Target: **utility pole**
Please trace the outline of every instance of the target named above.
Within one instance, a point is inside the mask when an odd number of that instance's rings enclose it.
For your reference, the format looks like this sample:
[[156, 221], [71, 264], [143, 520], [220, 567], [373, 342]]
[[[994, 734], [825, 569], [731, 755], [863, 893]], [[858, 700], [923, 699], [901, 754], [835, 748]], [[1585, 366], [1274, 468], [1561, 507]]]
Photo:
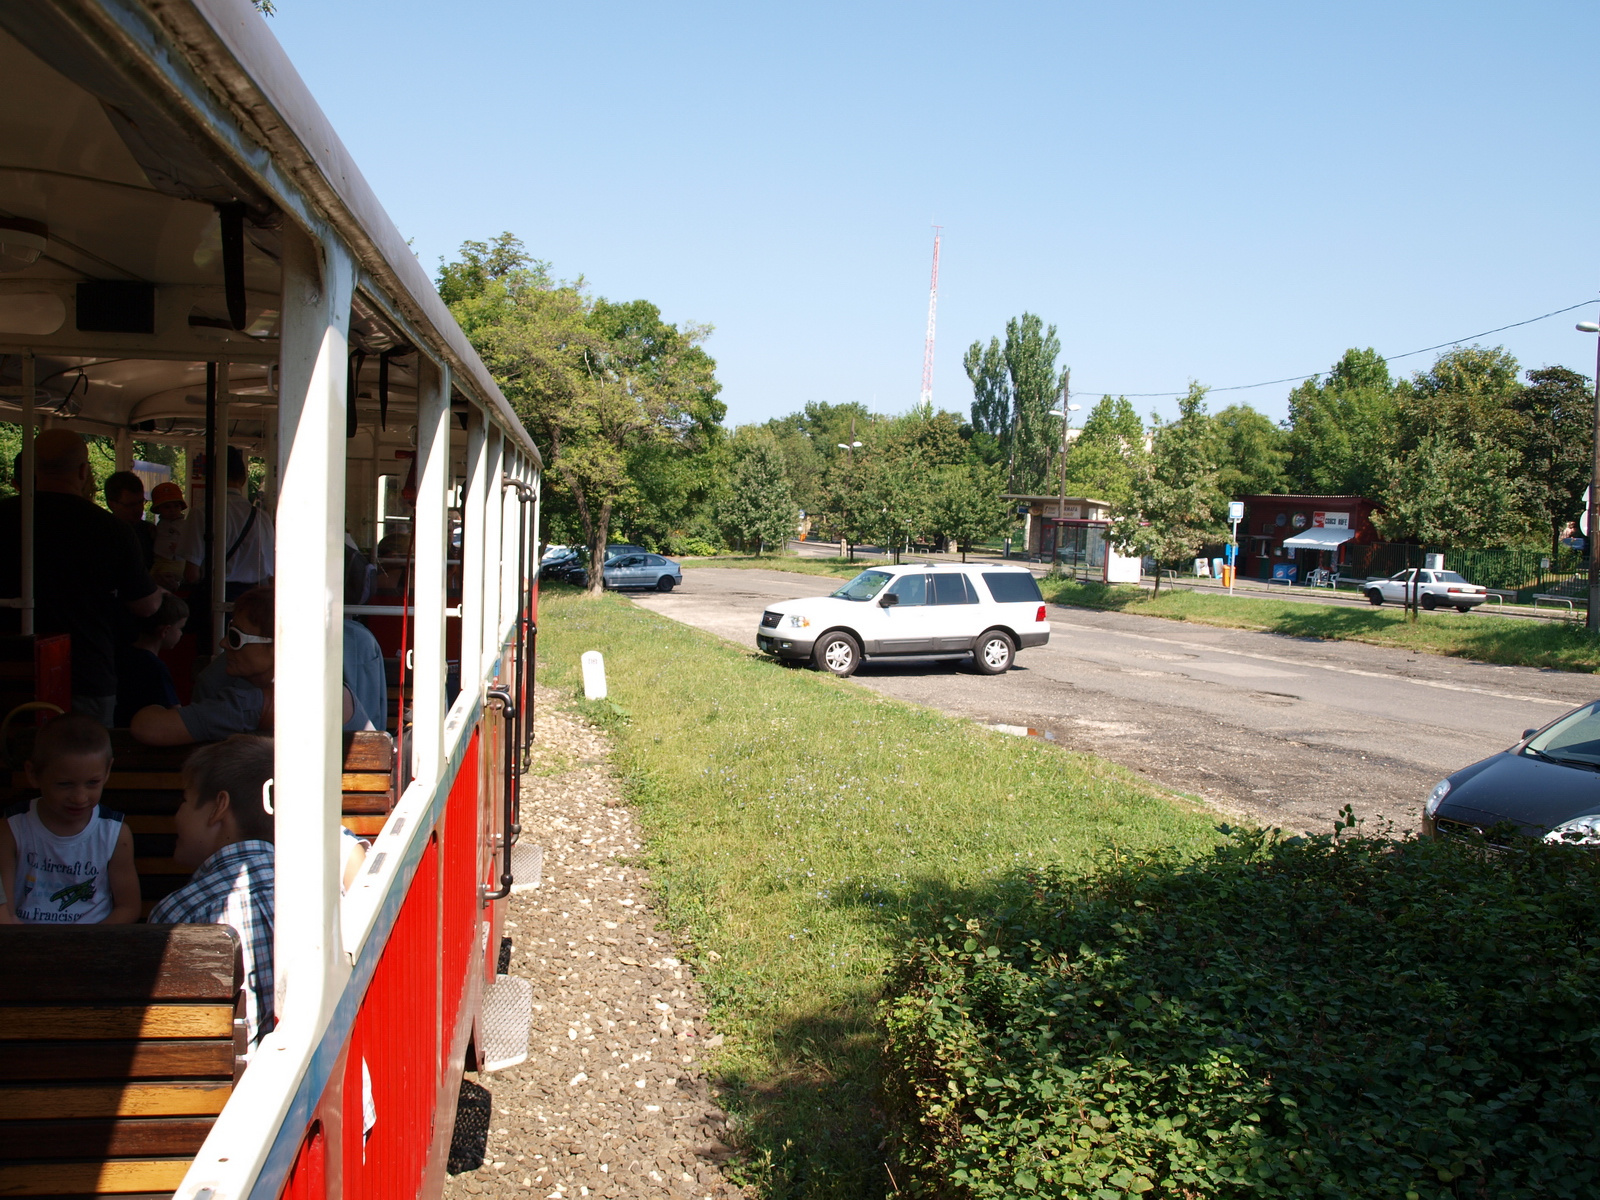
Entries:
[[[1069, 446], [1070, 412], [1069, 404], [1070, 390], [1070, 367], [1066, 367], [1063, 374], [1061, 394], [1062, 426], [1062, 440], [1059, 479], [1059, 491], [1057, 517], [1058, 521], [1065, 518], [1066, 469], [1066, 463]], [[1057, 548], [1059, 552], [1060, 527], [1058, 524]]]
[[[1592, 469], [1587, 512], [1586, 547], [1589, 558], [1588, 583], [1588, 601], [1586, 628], [1590, 634], [1600, 633], [1600, 555], [1597, 551], [1597, 537], [1600, 533], [1600, 525], [1596, 522], [1600, 514], [1600, 342], [1597, 342], [1597, 360], [1595, 386], [1595, 416]], [[1600, 332], [1600, 323], [1579, 322], [1576, 327], [1580, 332], [1593, 333]]]
[[923, 371], [919, 408], [927, 417], [932, 415], [932, 394], [939, 264], [942, 226], [934, 225], [936, 235], [934, 245]]

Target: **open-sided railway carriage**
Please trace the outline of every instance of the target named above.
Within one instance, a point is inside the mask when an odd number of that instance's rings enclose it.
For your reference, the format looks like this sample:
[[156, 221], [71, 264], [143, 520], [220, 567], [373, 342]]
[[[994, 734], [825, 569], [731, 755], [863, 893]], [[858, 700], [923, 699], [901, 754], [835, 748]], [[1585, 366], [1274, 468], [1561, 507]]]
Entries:
[[[171, 445], [220, 463], [231, 445], [264, 465], [263, 505], [276, 526], [276, 1026], [245, 1061], [234, 1014], [241, 981], [235, 935], [225, 927], [0, 928], [0, 1196], [397, 1197], [438, 1194], [467, 1047], [505, 1057], [486, 1043], [485, 998], [516, 999], [518, 981], [498, 977], [497, 900], [509, 891], [517, 768], [529, 729], [539, 455], [255, 10], [244, 0], [8, 0], [0, 6], [0, 418], [23, 428], [18, 477], [25, 514], [31, 505], [33, 430], [59, 425], [107, 438], [125, 467], [136, 440]], [[387, 731], [341, 733], [344, 536], [370, 555], [394, 532], [393, 592], [363, 607], [390, 663]], [[120, 732], [106, 803], [127, 812], [148, 902], [183, 882], [170, 856], [181, 752], [140, 746]], [[26, 518], [20, 595], [1, 597], [16, 631], [0, 641], [0, 703], [59, 702], [68, 645], [37, 636]], [[374, 839], [358, 881], [340, 896], [339, 823]], [[208, 495], [211, 562], [223, 556], [224, 488]], [[228, 606], [220, 572], [209, 583], [214, 639]]]

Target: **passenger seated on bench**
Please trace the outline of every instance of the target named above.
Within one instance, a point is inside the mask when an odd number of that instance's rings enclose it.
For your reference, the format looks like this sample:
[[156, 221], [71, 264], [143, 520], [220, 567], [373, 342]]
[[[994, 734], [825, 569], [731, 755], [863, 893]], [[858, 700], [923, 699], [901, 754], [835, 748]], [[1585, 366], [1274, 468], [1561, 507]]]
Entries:
[[131, 645], [119, 647], [117, 654], [118, 688], [114, 727], [127, 729], [137, 711], [150, 705], [175, 706], [178, 700], [171, 673], [158, 654], [174, 647], [182, 636], [189, 614], [187, 603], [175, 596], [166, 593], [156, 613], [135, 623], [136, 635]]
[[[148, 706], [134, 713], [129, 726], [136, 740], [153, 745], [177, 745], [219, 740], [237, 732], [271, 731], [273, 727], [275, 654], [272, 637], [274, 626], [274, 590], [269, 586], [247, 590], [234, 603], [233, 619], [221, 645], [224, 653], [197, 676], [191, 704], [179, 707]], [[370, 728], [348, 687], [344, 687], [344, 728]]]
[[222, 644], [223, 654], [196, 677], [191, 704], [179, 707], [149, 705], [134, 712], [129, 727], [137, 740], [152, 745], [176, 745], [220, 740], [232, 734], [272, 729], [271, 703], [274, 657], [271, 637], [274, 625], [274, 595], [271, 587], [250, 589], [235, 600], [233, 618]]
[[40, 790], [39, 796], [9, 809], [0, 826], [0, 923], [134, 923], [140, 912], [140, 886], [135, 866], [133, 840], [121, 813], [100, 806], [100, 797], [111, 768], [111, 744], [106, 729], [95, 720], [75, 713], [56, 717], [39, 730], [25, 771], [30, 784]]
[[194, 870], [191, 881], [159, 902], [149, 915], [150, 924], [219, 923], [230, 925], [241, 937], [246, 983], [246, 1017], [251, 1047], [275, 1025], [273, 967], [274, 887], [275, 870], [274, 819], [264, 790], [273, 773], [273, 742], [268, 738], [237, 734], [222, 742], [201, 747], [188, 757], [183, 770], [184, 796], [175, 816], [178, 838], [173, 857], [181, 866]]

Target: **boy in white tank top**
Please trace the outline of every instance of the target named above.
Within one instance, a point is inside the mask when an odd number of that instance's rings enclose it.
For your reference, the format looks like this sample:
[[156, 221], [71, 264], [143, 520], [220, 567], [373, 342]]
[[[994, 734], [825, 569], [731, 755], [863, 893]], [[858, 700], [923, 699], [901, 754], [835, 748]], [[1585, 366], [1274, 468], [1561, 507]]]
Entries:
[[29, 783], [40, 790], [38, 797], [9, 809], [0, 823], [0, 923], [133, 923], [140, 915], [140, 888], [134, 861], [133, 840], [121, 814], [101, 806], [100, 797], [111, 768], [111, 744], [105, 728], [85, 716], [69, 714], [55, 718], [39, 730], [26, 770]]

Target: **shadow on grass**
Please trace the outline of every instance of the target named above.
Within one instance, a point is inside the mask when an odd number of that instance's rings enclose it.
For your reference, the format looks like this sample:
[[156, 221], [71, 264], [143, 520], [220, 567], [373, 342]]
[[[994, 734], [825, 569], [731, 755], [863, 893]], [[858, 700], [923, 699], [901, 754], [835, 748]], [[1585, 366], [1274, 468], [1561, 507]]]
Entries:
[[[858, 991], [824, 1010], [800, 1012], [774, 1022], [771, 1035], [780, 1069], [758, 1073], [741, 1071], [736, 1062], [727, 1063], [717, 1082], [739, 1118], [739, 1139], [746, 1178], [766, 1200], [874, 1200], [896, 1194], [908, 1179], [892, 1149], [905, 1133], [897, 1130], [883, 1092], [883, 1029], [877, 1013], [884, 996], [881, 977], [863, 980]], [[966, 886], [928, 877], [894, 889], [867, 883], [847, 894], [837, 894], [830, 906], [878, 929], [890, 958], [901, 959], [915, 939], [935, 933], [946, 915], [994, 914], [1014, 908], [1029, 894], [1022, 871]]]

